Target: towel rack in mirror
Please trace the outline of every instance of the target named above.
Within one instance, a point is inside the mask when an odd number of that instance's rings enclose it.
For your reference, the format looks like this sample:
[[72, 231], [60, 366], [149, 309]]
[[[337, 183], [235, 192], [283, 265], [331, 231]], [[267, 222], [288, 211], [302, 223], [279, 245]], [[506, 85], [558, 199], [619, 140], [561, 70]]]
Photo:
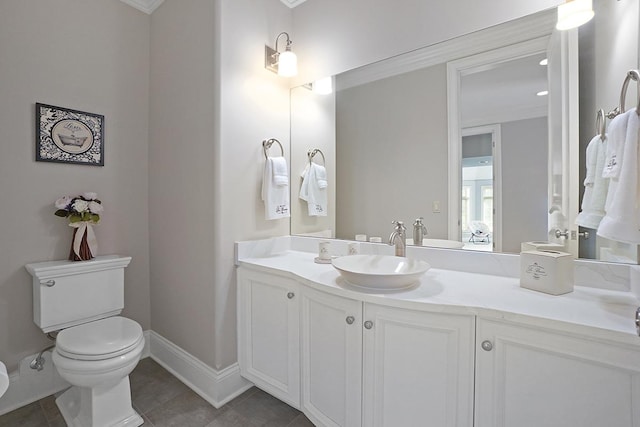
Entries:
[[314, 149], [310, 149], [307, 154], [308, 154], [309, 163], [312, 163], [312, 161], [315, 155], [319, 153], [321, 156], [323, 160], [323, 165], [326, 165], [326, 161], [325, 157], [323, 153], [320, 149], [316, 148]]
[[265, 158], [268, 159], [268, 150], [270, 149], [274, 142], [278, 144], [280, 147], [282, 157], [284, 157], [284, 150], [282, 144], [278, 140], [274, 138], [269, 138], [271, 139], [265, 140], [262, 142]]
[[604, 110], [600, 109], [597, 113], [596, 118], [596, 133], [600, 135], [601, 140], [603, 141], [605, 140], [606, 132], [606, 115]]

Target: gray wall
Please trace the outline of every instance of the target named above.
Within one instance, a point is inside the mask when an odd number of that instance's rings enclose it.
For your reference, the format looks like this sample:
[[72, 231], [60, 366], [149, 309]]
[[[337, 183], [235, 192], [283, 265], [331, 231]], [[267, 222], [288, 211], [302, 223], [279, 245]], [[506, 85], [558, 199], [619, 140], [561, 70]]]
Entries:
[[501, 132], [502, 202], [503, 221], [502, 236], [502, 252], [520, 253], [520, 242], [539, 240], [547, 240], [547, 158], [548, 154], [547, 145], [548, 134], [546, 117], [502, 123]]
[[[30, 262], [67, 259], [72, 231], [65, 220], [54, 216], [53, 202], [62, 195], [76, 195], [88, 191], [97, 192], [105, 207], [100, 225], [95, 228], [101, 254], [131, 255], [133, 259], [125, 274], [125, 316], [135, 319], [147, 330], [150, 326], [149, 294], [148, 179], [149, 17], [119, 1], [89, 0], [58, 0], [54, 2], [31, 0], [2, 0], [0, 4], [0, 184], [0, 358], [13, 371], [20, 359], [43, 349], [50, 342], [33, 322], [31, 278], [23, 266]], [[35, 162], [35, 101], [105, 115], [105, 167]]]
[[213, 188], [217, 175], [216, 146], [219, 142], [216, 126], [219, 109], [215, 103], [215, 83], [219, 74], [216, 65], [215, 51], [217, 19], [214, 2], [210, 0], [195, 0], [186, 2], [167, 0], [151, 15], [150, 133], [149, 156], [149, 218], [151, 270], [151, 316], [153, 330], [210, 365], [214, 365], [213, 343], [214, 305], [214, 283], [213, 242], [217, 237], [214, 225], [215, 200]]
[[[337, 186], [337, 238], [353, 239], [356, 234], [386, 237], [392, 230], [391, 220], [404, 220], [409, 226], [416, 217], [423, 216], [431, 238], [447, 238], [447, 193], [448, 147], [446, 104], [446, 64], [430, 67], [343, 90], [337, 93], [336, 145]], [[432, 201], [440, 201], [441, 213], [431, 213]]]
[[289, 81], [263, 69], [264, 44], [272, 45], [277, 34], [290, 28], [291, 11], [278, 0], [190, 1], [166, 0], [153, 14], [151, 20], [151, 51], [150, 204], [151, 280], [153, 284], [151, 295], [152, 329], [214, 368], [222, 368], [236, 362], [236, 305], [235, 296], [234, 241], [289, 234], [289, 220], [265, 221], [260, 189], [264, 160], [261, 141], [271, 137], [278, 138], [289, 151]]

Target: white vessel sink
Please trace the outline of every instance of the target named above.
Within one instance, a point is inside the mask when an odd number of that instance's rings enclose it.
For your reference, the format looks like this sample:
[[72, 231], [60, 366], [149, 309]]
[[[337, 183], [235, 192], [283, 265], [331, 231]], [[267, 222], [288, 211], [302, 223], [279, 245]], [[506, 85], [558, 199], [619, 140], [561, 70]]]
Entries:
[[[441, 248], [450, 249], [460, 249], [464, 247], [464, 243], [460, 241], [441, 239], [430, 239], [424, 238], [422, 246], [425, 247]], [[408, 245], [414, 245], [413, 238], [407, 238], [406, 243]]]
[[381, 255], [354, 255], [336, 258], [331, 262], [347, 282], [354, 285], [370, 289], [385, 291], [406, 289], [413, 286], [426, 271], [430, 268], [429, 264], [423, 261], [401, 257]]

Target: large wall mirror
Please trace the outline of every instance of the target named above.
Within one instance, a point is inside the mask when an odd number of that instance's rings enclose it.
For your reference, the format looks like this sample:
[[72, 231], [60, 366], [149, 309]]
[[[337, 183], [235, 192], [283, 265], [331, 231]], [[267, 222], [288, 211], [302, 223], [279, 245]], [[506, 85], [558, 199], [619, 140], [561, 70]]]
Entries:
[[[595, 19], [577, 29], [562, 33], [554, 29], [556, 10], [549, 10], [332, 76], [333, 92], [319, 95], [311, 84], [291, 89], [291, 143], [292, 205], [291, 234], [354, 239], [357, 234], [386, 240], [392, 230], [391, 220], [404, 220], [410, 237], [414, 220], [421, 216], [428, 231], [426, 246], [455, 247], [470, 250], [518, 253], [522, 242], [546, 242], [582, 258], [638, 263], [638, 246], [599, 238], [594, 230], [574, 225], [584, 190], [586, 146], [595, 134], [596, 112], [601, 108], [608, 112], [617, 106], [626, 71], [639, 68], [638, 1], [594, 0]], [[310, 161], [324, 164], [328, 178], [326, 216], [311, 215], [306, 202], [298, 198], [300, 176]], [[635, 87], [630, 87], [626, 108], [636, 105]], [[309, 159], [308, 152], [317, 149], [324, 155]]]

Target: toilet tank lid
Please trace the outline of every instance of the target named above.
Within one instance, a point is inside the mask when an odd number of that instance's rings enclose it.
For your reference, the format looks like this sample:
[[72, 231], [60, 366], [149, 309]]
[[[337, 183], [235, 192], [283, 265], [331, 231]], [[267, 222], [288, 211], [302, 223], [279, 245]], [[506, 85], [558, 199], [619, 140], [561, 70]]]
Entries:
[[27, 264], [25, 267], [32, 276], [41, 280], [46, 280], [61, 277], [79, 274], [127, 267], [131, 261], [131, 257], [115, 255], [106, 255], [97, 257], [88, 261], [71, 261], [65, 260], [34, 263]]
[[127, 351], [139, 343], [143, 337], [142, 327], [136, 322], [127, 318], [116, 316], [83, 324], [62, 330], [56, 338], [56, 346], [58, 351], [65, 355], [87, 360], [98, 356], [113, 357]]

